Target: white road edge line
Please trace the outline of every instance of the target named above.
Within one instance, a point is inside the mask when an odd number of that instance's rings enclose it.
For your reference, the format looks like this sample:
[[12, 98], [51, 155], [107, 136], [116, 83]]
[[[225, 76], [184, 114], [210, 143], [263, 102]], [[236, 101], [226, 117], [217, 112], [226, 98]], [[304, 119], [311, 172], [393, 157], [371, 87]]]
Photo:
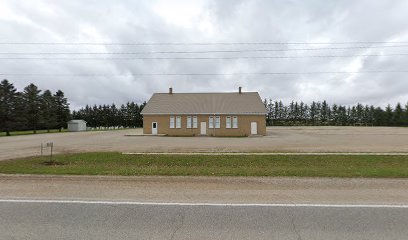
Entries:
[[163, 202], [144, 202], [122, 201], [106, 201], [74, 200], [53, 200], [25, 199], [0, 199], [0, 203], [46, 203], [69, 204], [90, 204], [113, 205], [136, 205], [159, 206], [195, 206], [230, 207], [306, 207], [329, 208], [408, 208], [408, 205], [402, 204], [391, 205], [381, 204], [318, 204], [302, 203], [298, 204], [284, 203], [270, 203], [272, 204], [262, 203], [258, 204], [254, 203], [193, 203], [171, 202], [167, 203]]

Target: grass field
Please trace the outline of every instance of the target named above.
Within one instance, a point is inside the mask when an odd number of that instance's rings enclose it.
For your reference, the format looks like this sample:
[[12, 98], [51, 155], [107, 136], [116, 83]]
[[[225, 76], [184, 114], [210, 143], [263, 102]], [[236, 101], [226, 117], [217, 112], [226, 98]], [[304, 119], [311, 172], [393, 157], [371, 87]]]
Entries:
[[288, 176], [311, 177], [399, 177], [408, 178], [408, 156], [364, 155], [289, 155], [285, 156], [273, 155], [254, 155], [250, 156], [244, 155], [239, 156], [223, 155], [214, 156], [202, 155], [125, 155], [115, 152], [108, 153], [84, 153], [53, 156], [58, 164], [52, 165], [45, 164], [46, 157], [36, 157], [17, 160], [0, 161], [0, 173], [17, 174], [37, 174], [100, 175], [133, 175], [198, 176]]
[[[28, 130], [24, 131], [14, 131], [10, 132], [11, 137], [12, 136], [25, 135], [29, 135], [34, 134], [33, 131], [34, 130]], [[47, 130], [37, 130], [37, 132], [36, 134], [53, 133], [60, 133], [58, 129], [51, 129], [49, 133]], [[6, 136], [6, 132], [0, 132], [0, 137], [4, 137]], [[64, 129], [60, 132], [67, 132], [67, 129]]]

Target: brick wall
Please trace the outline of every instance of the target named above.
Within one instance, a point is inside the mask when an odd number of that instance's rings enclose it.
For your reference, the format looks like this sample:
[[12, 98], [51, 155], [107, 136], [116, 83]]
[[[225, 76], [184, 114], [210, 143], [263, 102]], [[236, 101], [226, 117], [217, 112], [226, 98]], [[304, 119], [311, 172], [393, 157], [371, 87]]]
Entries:
[[[201, 122], [206, 122], [206, 135], [211, 136], [247, 136], [251, 135], [251, 122], [257, 122], [257, 127], [258, 135], [266, 135], [266, 127], [265, 116], [261, 115], [238, 115], [238, 128], [226, 128], [226, 117], [230, 115], [220, 115], [220, 128], [214, 128], [209, 128], [209, 115], [197, 115], [197, 128], [187, 128], [187, 115], [174, 115], [175, 119], [175, 126], [176, 124], [176, 116], [181, 116], [181, 128], [170, 128], [170, 115], [145, 115], [143, 118], [143, 134], [152, 134], [152, 122], [157, 122], [158, 126], [158, 134], [166, 134], [170, 136], [196, 136], [200, 135]], [[215, 117], [214, 119], [214, 127], [215, 127]]]

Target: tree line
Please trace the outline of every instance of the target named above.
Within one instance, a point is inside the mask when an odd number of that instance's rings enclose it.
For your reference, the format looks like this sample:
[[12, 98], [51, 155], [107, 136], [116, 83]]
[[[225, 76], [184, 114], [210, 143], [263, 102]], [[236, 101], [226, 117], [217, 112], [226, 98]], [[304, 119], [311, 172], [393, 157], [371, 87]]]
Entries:
[[133, 102], [134, 101], [123, 104], [118, 108], [115, 104], [107, 105], [96, 105], [92, 106], [86, 105], [86, 107], [72, 112], [73, 119], [82, 119], [86, 121], [88, 127], [97, 128], [103, 127], [104, 128], [120, 127], [123, 128], [134, 128], [143, 126], [143, 119], [141, 113], [142, 109], [147, 103], [145, 102], [139, 105]]
[[56, 128], [60, 130], [65, 127], [70, 117], [69, 103], [63, 92], [60, 90], [53, 94], [50, 90], [40, 91], [37, 86], [31, 83], [24, 88], [23, 92], [18, 92], [14, 85], [5, 79], [0, 82], [0, 131], [5, 132], [8, 137], [11, 131], [26, 130], [33, 130], [33, 133], [40, 129], [47, 129], [48, 131]]
[[[101, 127], [106, 128], [115, 127], [134, 128], [143, 126], [143, 119], [141, 112], [146, 103], [138, 104], [134, 102], [128, 102], [117, 107], [115, 104], [86, 106], [76, 111], [70, 112], [68, 101], [61, 89], [54, 93], [48, 90], [42, 91], [34, 84], [27, 85], [22, 92], [18, 92], [12, 83], [4, 79], [0, 84], [0, 132], [5, 132], [9, 136], [11, 131], [32, 130], [35, 134], [38, 129], [58, 129], [65, 128], [69, 119], [82, 119], [86, 121], [88, 127], [97, 128]], [[359, 104], [348, 106], [334, 104], [330, 106], [326, 101], [307, 103], [293, 101], [287, 105], [282, 102], [264, 99], [264, 103], [267, 110], [266, 123], [270, 126], [295, 126], [299, 125], [320, 126], [354, 126], [358, 125], [367, 126], [408, 126], [408, 102], [404, 107], [399, 103], [394, 106], [388, 105], [384, 108]]]
[[317, 126], [323, 125], [332, 126], [408, 126], [408, 102], [404, 107], [399, 103], [394, 107], [387, 105], [385, 109], [371, 105], [364, 105], [359, 103], [352, 106], [346, 106], [334, 104], [330, 106], [326, 101], [320, 102], [313, 102], [310, 104], [301, 103], [293, 101], [286, 105], [281, 101], [274, 101], [265, 99], [264, 104], [267, 110], [266, 120], [267, 125], [288, 126], [304, 125]]

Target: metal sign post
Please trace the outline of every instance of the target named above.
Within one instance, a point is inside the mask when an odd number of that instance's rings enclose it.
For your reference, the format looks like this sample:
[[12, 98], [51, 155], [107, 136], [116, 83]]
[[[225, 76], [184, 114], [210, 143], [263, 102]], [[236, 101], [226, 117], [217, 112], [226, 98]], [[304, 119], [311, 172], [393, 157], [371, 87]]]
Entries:
[[53, 158], [53, 142], [49, 142], [48, 144], [47, 142], [47, 147], [50, 147], [50, 161], [52, 162], [53, 161], [52, 156]]

